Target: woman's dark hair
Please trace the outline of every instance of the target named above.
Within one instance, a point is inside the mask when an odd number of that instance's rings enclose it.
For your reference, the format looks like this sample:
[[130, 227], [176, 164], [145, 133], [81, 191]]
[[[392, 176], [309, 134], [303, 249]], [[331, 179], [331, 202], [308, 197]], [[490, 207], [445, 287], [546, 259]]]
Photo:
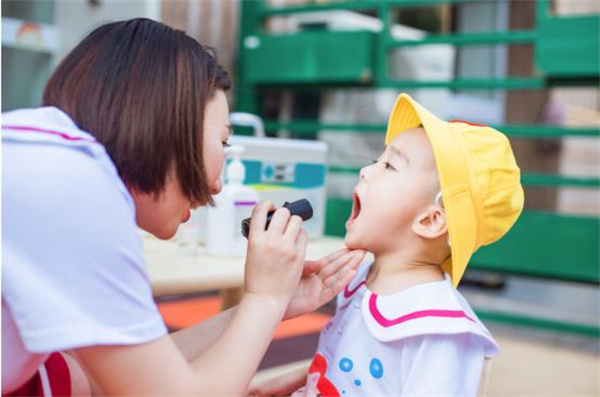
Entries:
[[203, 158], [203, 124], [205, 106], [218, 90], [229, 90], [232, 81], [210, 50], [182, 32], [150, 19], [133, 19], [104, 25], [93, 31], [67, 55], [49, 79], [43, 95], [43, 106], [56, 106], [66, 112], [80, 128], [87, 131], [103, 144], [126, 184], [138, 192], [159, 194], [164, 188], [168, 171], [174, 166], [184, 194], [195, 203], [212, 203]]

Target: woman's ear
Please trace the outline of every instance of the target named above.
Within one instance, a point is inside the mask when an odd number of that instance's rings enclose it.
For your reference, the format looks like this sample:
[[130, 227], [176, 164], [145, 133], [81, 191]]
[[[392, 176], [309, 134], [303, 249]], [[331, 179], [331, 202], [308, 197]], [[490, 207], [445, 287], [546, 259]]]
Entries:
[[436, 205], [433, 205], [426, 208], [426, 210], [418, 214], [415, 219], [412, 226], [413, 232], [418, 236], [429, 239], [435, 239], [447, 233], [447, 226], [445, 213], [442, 208]]

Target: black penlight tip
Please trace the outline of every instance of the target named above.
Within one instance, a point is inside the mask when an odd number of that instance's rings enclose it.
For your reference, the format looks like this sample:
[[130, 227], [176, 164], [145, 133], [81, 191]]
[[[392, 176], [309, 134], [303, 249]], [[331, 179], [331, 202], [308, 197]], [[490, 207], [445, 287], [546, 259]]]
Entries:
[[[291, 215], [296, 215], [301, 217], [303, 221], [307, 221], [313, 217], [313, 209], [310, 203], [307, 199], [301, 199], [290, 203], [286, 202], [282, 205], [289, 210]], [[242, 231], [242, 235], [247, 238], [249, 234], [250, 228], [250, 218], [247, 218], [242, 221], [241, 227]], [[271, 218], [275, 211], [270, 211], [267, 216], [266, 229], [270, 225]]]
[[313, 215], [313, 209], [310, 203], [307, 199], [300, 199], [300, 200], [289, 203], [283, 205], [290, 210], [291, 215], [296, 215], [301, 217], [303, 221], [311, 219]]

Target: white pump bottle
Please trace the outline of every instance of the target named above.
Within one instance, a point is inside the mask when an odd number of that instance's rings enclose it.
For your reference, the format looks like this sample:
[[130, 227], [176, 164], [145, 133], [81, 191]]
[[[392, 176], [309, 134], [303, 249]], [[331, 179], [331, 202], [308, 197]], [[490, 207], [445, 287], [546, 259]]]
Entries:
[[206, 245], [208, 254], [220, 256], [244, 256], [247, 249], [247, 241], [241, 234], [241, 220], [251, 216], [252, 209], [258, 202], [260, 198], [258, 194], [254, 189], [243, 185], [246, 173], [244, 165], [240, 158], [244, 150], [243, 146], [235, 145], [228, 148], [226, 153], [233, 158], [226, 167], [225, 178], [225, 184], [221, 193], [215, 196], [215, 207], [208, 207]]

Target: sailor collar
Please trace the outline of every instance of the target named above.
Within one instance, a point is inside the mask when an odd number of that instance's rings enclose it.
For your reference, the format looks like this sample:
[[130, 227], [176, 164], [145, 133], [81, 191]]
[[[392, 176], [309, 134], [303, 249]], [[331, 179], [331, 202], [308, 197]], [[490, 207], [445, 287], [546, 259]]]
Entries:
[[445, 274], [445, 280], [420, 284], [394, 294], [386, 295], [379, 295], [369, 290], [366, 281], [370, 264], [362, 267], [356, 277], [348, 284], [340, 295], [338, 303], [339, 310], [344, 310], [350, 303], [356, 299], [360, 301], [360, 309], [367, 328], [376, 339], [382, 342], [388, 342], [400, 340], [415, 336], [432, 335], [447, 335], [470, 334], [484, 346], [486, 356], [492, 356], [498, 353], [498, 347], [491, 334], [477, 317], [461, 294], [453, 287], [449, 275]]

